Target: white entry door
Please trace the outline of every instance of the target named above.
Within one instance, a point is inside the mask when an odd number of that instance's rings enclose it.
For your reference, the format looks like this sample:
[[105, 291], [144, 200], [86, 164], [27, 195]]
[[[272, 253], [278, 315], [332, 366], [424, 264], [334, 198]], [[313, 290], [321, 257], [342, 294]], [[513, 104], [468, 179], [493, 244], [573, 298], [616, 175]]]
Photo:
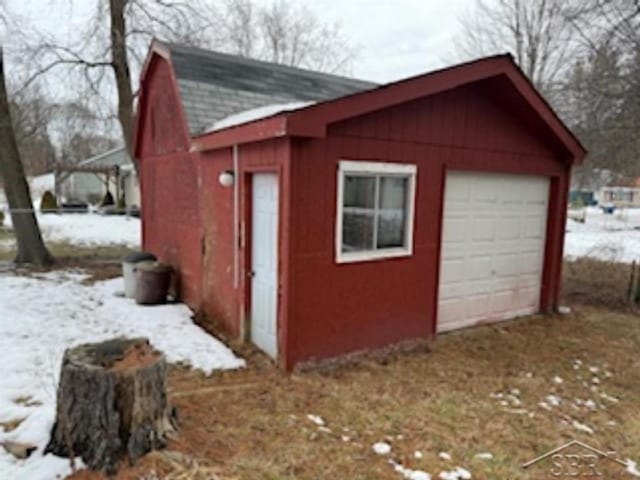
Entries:
[[443, 215], [437, 331], [445, 331], [535, 313], [539, 308], [546, 235], [547, 214], [549, 191], [549, 179], [545, 177], [501, 174], [486, 174], [474, 172], [449, 172], [446, 178]]
[[253, 174], [252, 191], [252, 219], [251, 264], [252, 268], [251, 291], [251, 339], [254, 344], [273, 358], [277, 358], [277, 304], [278, 282], [278, 178], [276, 174], [261, 174]]

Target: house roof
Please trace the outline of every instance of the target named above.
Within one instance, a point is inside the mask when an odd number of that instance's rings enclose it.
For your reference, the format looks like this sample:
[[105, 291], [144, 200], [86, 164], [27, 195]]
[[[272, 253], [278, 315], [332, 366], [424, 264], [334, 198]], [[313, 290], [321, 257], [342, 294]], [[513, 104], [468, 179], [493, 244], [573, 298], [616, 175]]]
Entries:
[[346, 77], [323, 73], [191, 47], [169, 43], [157, 42], [169, 52], [190, 133], [192, 135], [202, 133], [204, 129], [221, 119], [240, 112], [267, 105], [288, 103], [296, 101], [323, 101], [374, 88], [376, 84]]
[[[476, 82], [493, 79], [498, 79], [512, 87], [512, 97], [517, 97], [566, 150], [572, 162], [581, 163], [587, 151], [557, 115], [516, 64], [511, 55], [505, 54], [488, 57], [442, 69], [333, 99], [319, 102], [297, 110], [281, 112], [274, 115], [201, 135], [193, 139], [194, 149], [205, 150], [281, 136], [324, 137], [329, 124], [446, 91]], [[508, 95], [502, 87], [500, 95]]]
[[84, 166], [88, 165], [109, 167], [112, 166], [118, 166], [129, 165], [133, 163], [129, 155], [125, 151], [124, 145], [88, 158], [80, 162], [79, 165]]

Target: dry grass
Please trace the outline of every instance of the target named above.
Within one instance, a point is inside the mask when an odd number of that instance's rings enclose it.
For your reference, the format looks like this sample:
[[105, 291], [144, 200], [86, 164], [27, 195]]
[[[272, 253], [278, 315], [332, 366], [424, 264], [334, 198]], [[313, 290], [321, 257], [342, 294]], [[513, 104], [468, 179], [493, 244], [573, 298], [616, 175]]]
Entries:
[[563, 271], [563, 299], [569, 303], [580, 303], [627, 311], [630, 307], [628, 300], [628, 291], [632, 265], [620, 263], [608, 262], [585, 257], [570, 261], [565, 261]]
[[[254, 361], [244, 370], [218, 373], [212, 378], [176, 367], [170, 373], [170, 397], [181, 415], [181, 433], [168, 447], [195, 465], [206, 465], [221, 478], [258, 479], [317, 479], [332, 478], [365, 479], [401, 479], [384, 458], [373, 453], [371, 445], [381, 440], [392, 444], [391, 458], [413, 469], [421, 469], [435, 475], [459, 465], [471, 470], [474, 479], [512, 479], [547, 478], [550, 463], [524, 471], [519, 465], [576, 437], [603, 450], [616, 450], [624, 458], [640, 459], [640, 446], [636, 438], [640, 427], [640, 358], [640, 318], [583, 306], [567, 317], [534, 317], [497, 326], [478, 328], [441, 337], [430, 349], [365, 358], [332, 369], [285, 375], [263, 361]], [[158, 471], [158, 458], [153, 456], [138, 463], [134, 472]], [[563, 399], [563, 403], [549, 411], [537, 405], [552, 393]], [[607, 479], [619, 477], [621, 467], [604, 462], [599, 467]], [[596, 430], [593, 436], [579, 431], [570, 424], [575, 420]], [[307, 418], [308, 413], [321, 416], [329, 430], [322, 429]], [[595, 401], [595, 411], [581, 405], [574, 407], [575, 399]], [[493, 460], [473, 459], [479, 452], [492, 452]], [[451, 454], [453, 461], [442, 461], [437, 454], [443, 450]], [[519, 390], [520, 406], [507, 394], [514, 389]], [[590, 389], [594, 375], [601, 380], [596, 389]], [[620, 399], [618, 404], [602, 397], [601, 393]], [[125, 470], [122, 478], [144, 478], [131, 476], [132, 470]], [[425, 455], [420, 459], [413, 458], [416, 449]], [[553, 382], [555, 375], [565, 380], [560, 385]], [[598, 367], [598, 373], [589, 372], [589, 367]], [[575, 369], [576, 358], [584, 363]]]
[[[575, 438], [604, 450], [615, 450], [624, 458], [640, 459], [640, 355], [640, 318], [625, 304], [629, 267], [588, 260], [567, 263], [564, 270], [564, 300], [575, 308], [569, 316], [535, 317], [443, 335], [434, 344], [410, 352], [394, 351], [362, 357], [341, 365], [288, 375], [277, 371], [263, 355], [243, 346], [242, 355], [250, 361], [247, 369], [217, 373], [212, 378], [176, 365], [169, 373], [170, 401], [180, 409], [181, 434], [169, 443], [168, 451], [147, 455], [134, 468], [124, 466], [118, 478], [154, 480], [158, 478], [191, 479], [403, 479], [388, 463], [389, 457], [409, 468], [427, 471], [437, 478], [440, 472], [460, 465], [471, 471], [474, 479], [549, 479], [549, 463], [523, 470], [520, 464]], [[113, 260], [105, 262], [82, 254], [82, 250], [67, 244], [62, 251], [69, 252], [63, 266], [83, 268], [93, 274], [91, 281], [118, 275], [121, 251], [98, 254]], [[370, 446], [379, 441], [389, 442], [393, 449], [388, 457], [375, 455]], [[600, 467], [607, 479], [620, 478], [620, 466], [601, 462]], [[549, 411], [538, 404], [552, 393], [563, 401]], [[581, 433], [572, 424], [574, 420], [594, 429], [594, 434]], [[321, 416], [327, 425], [322, 429], [306, 417], [310, 414]], [[78, 472], [73, 479], [102, 478], [91, 472]], [[473, 458], [483, 451], [495, 455], [490, 461]], [[597, 407], [592, 410], [574, 399], [593, 400]], [[444, 450], [454, 458], [447, 462], [437, 456]], [[508, 394], [516, 388], [518, 403]], [[560, 385], [553, 382], [556, 375], [564, 380]], [[420, 451], [424, 457], [416, 459], [413, 452]], [[594, 375], [588, 367], [598, 367]], [[575, 369], [576, 359], [583, 362]], [[592, 383], [595, 375], [601, 383]]]

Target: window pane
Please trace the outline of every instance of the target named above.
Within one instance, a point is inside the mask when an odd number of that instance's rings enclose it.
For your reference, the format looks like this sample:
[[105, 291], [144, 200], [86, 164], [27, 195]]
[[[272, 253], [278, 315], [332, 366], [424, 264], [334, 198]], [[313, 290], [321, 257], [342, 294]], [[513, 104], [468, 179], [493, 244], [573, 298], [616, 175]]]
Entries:
[[344, 194], [343, 207], [356, 207], [373, 209], [375, 205], [375, 177], [367, 176], [355, 176], [345, 175], [344, 180]]
[[378, 212], [377, 241], [377, 248], [403, 247], [405, 242], [406, 216], [406, 202], [408, 187], [408, 177], [380, 177]]
[[350, 252], [368, 250], [374, 249], [373, 248], [374, 210], [369, 211], [358, 209], [349, 209], [345, 208], [343, 212], [342, 239], [342, 252]]

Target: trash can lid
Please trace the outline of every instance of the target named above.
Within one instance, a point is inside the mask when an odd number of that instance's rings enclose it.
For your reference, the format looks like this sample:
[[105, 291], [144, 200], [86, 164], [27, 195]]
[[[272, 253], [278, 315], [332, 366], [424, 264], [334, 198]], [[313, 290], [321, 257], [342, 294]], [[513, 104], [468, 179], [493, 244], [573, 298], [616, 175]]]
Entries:
[[149, 252], [135, 251], [136, 252], [131, 252], [124, 257], [122, 261], [128, 263], [137, 263], [141, 261], [150, 261], [148, 260], [154, 261], [158, 258], [153, 254]]
[[161, 273], [170, 272], [174, 269], [170, 265], [155, 261], [143, 261], [136, 264], [136, 269], [140, 271], [140, 270], [148, 272], [154, 272]]

